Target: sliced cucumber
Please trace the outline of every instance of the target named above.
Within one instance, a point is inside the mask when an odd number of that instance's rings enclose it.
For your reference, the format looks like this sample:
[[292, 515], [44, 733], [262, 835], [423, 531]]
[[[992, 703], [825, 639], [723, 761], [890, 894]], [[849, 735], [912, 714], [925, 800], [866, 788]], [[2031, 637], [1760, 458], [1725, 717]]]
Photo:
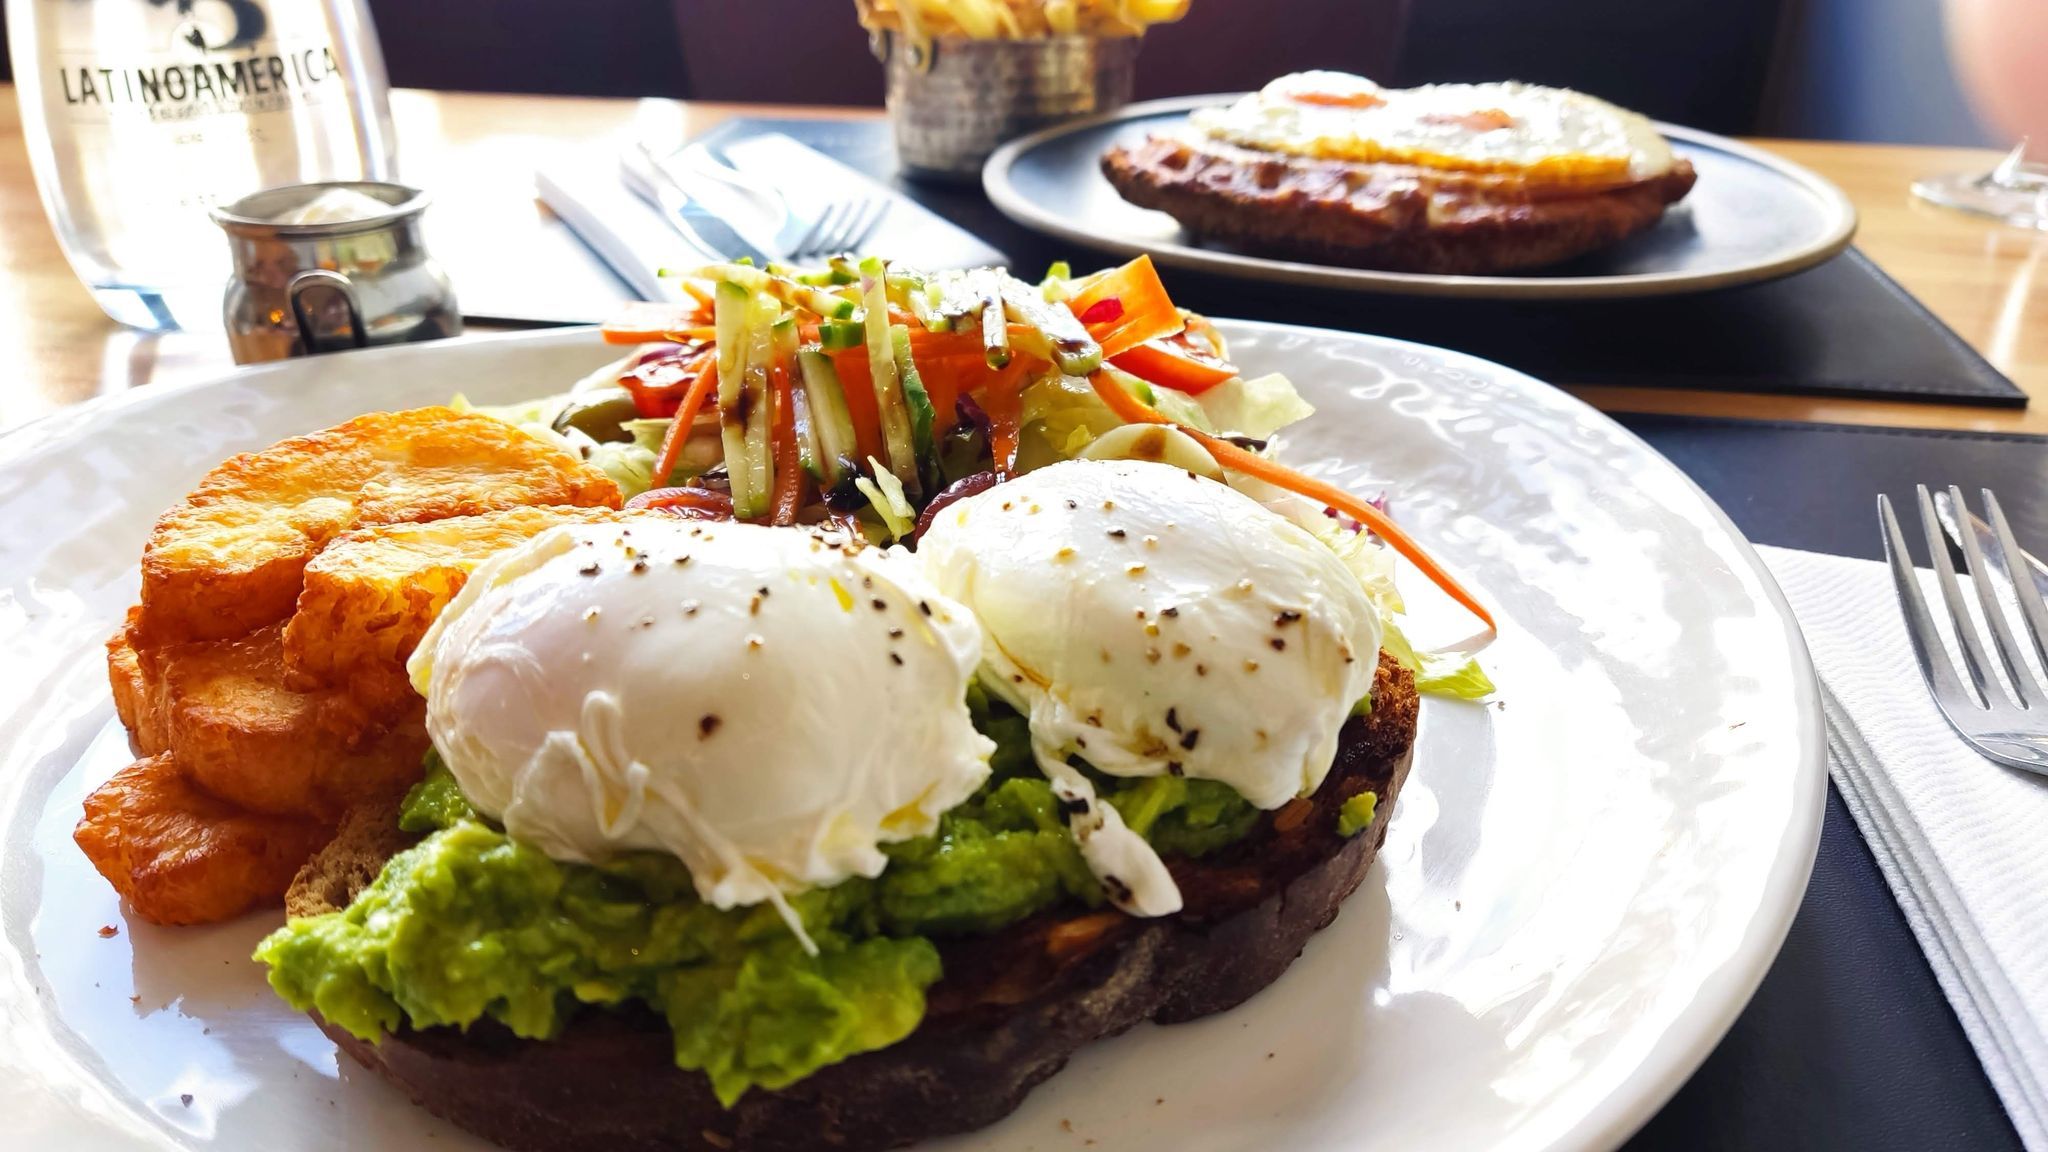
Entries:
[[785, 276], [777, 275], [736, 262], [707, 266], [694, 275], [724, 283], [734, 283], [750, 292], [767, 295], [785, 304], [809, 310], [824, 318], [841, 319], [851, 317], [857, 308], [854, 301], [824, 288], [807, 285]]
[[893, 324], [890, 328], [891, 351], [896, 363], [906, 404], [911, 418], [913, 447], [921, 461], [931, 454], [935, 410], [910, 353], [908, 328]]
[[907, 271], [889, 272], [885, 280], [889, 300], [899, 304], [923, 325], [927, 330], [936, 332], [951, 331], [951, 319], [938, 308], [940, 296], [936, 286], [919, 273]]
[[804, 347], [796, 354], [803, 394], [809, 411], [819, 472], [814, 473], [823, 488], [835, 487], [851, 471], [857, 471], [858, 452], [856, 435], [838, 374], [832, 360], [816, 347]]
[[718, 350], [717, 364], [720, 375], [720, 401], [722, 406], [729, 402], [728, 386], [737, 387], [745, 346], [742, 338], [752, 294], [733, 282], [718, 281], [714, 289], [714, 330]]
[[[772, 493], [773, 474], [769, 369], [775, 354], [773, 328], [782, 310], [776, 299], [757, 293], [749, 300], [744, 334], [745, 354], [732, 404], [721, 409], [721, 435], [724, 443], [735, 517], [754, 520], [766, 514]], [[721, 376], [721, 396], [726, 392], [726, 380]]]
[[861, 346], [865, 339], [865, 326], [862, 320], [822, 320], [819, 326], [819, 339], [821, 347], [827, 351], [838, 351]]
[[866, 348], [889, 471], [912, 496], [920, 493], [918, 461], [911, 420], [891, 342], [885, 284], [886, 267], [878, 258], [870, 257], [861, 261]]
[[1101, 349], [1074, 315], [1062, 304], [1050, 303], [1028, 285], [1004, 275], [1001, 282], [1001, 298], [1008, 319], [1035, 329], [1047, 339], [1052, 362], [1066, 375], [1087, 376], [1098, 369], [1102, 362]]

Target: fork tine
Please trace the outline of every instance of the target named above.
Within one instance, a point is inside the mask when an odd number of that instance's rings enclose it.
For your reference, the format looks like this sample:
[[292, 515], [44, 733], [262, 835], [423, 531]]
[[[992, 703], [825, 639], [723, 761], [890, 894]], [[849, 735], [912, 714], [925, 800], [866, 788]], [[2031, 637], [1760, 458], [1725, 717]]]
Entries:
[[1950, 700], [1975, 702], [1959, 680], [1923, 597], [1917, 576], [1889, 498], [1881, 493], [1878, 500], [1884, 547], [1914, 652], [1936, 702], [1945, 709]]
[[864, 220], [847, 243], [849, 247], [862, 245], [868, 240], [886, 217], [891, 206], [891, 201], [885, 196], [868, 202], [864, 215]]
[[845, 210], [839, 222], [839, 227], [833, 238], [833, 247], [838, 250], [851, 250], [856, 248], [862, 236], [860, 225], [863, 216], [868, 210], [868, 202], [860, 200], [846, 201], [844, 205]]
[[818, 239], [825, 230], [827, 222], [835, 205], [827, 205], [812, 222], [808, 230], [790, 247], [787, 255], [789, 259], [795, 260], [815, 253], [819, 249]]
[[1917, 491], [1923, 527], [1933, 567], [1963, 660], [1964, 668], [1984, 707], [1993, 710], [2010, 706], [2002, 690], [1996, 684], [1981, 637], [1968, 612], [1930, 494], [1925, 485], [1918, 485]]
[[2036, 586], [2031, 570], [1994, 493], [1988, 489], [1981, 489], [1997, 544], [2008, 573], [2025, 622], [2029, 639], [2044, 668], [2048, 670], [2048, 608]]
[[[2007, 620], [2005, 611], [1991, 583], [1987, 563], [1974, 532], [1964, 531], [1959, 534], [1974, 587], [2000, 663], [2007, 675], [2012, 692], [2020, 705], [2029, 708], [2040, 706], [2043, 700], [2039, 687], [2026, 664]], [[1968, 509], [1959, 487], [1951, 485], [1948, 492], [1959, 519], [1968, 517]], [[2001, 546], [2002, 558], [2010, 559]], [[2007, 572], [2015, 571], [2008, 565]]]

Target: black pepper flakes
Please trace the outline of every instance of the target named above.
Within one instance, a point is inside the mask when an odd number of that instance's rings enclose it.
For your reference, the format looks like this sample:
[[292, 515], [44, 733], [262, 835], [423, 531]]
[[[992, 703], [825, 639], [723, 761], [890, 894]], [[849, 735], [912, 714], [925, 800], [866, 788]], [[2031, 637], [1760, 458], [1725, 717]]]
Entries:
[[1162, 617], [1172, 618], [1176, 617], [1180, 614], [1180, 610], [1178, 606], [1168, 606], [1161, 609], [1159, 613]]
[[905, 662], [900, 654], [893, 651], [889, 653], [889, 657], [892, 663], [897, 666], [902, 666]]
[[1286, 642], [1283, 638], [1275, 636], [1269, 640], [1269, 644], [1272, 649], [1276, 651], [1284, 651], [1286, 647]]
[[886, 611], [888, 607], [887, 600], [876, 596], [871, 602], [872, 607], [878, 611]]
[[1181, 736], [1180, 745], [1184, 751], [1191, 751], [1195, 749], [1201, 729], [1190, 729]]
[[1176, 707], [1169, 707], [1166, 713], [1165, 720], [1166, 726], [1175, 733], [1183, 732], [1178, 719]]
[[904, 630], [899, 627], [893, 627], [888, 630], [887, 634], [890, 639], [901, 639], [905, 634]]
[[631, 565], [631, 571], [637, 574], [644, 573], [649, 569], [648, 562], [643, 558], [636, 558]]
[[1274, 622], [1277, 627], [1284, 627], [1299, 621], [1302, 617], [1302, 613], [1296, 610], [1285, 609], [1276, 613]]
[[1113, 528], [1108, 530], [1106, 534], [1111, 538], [1116, 539], [1124, 539], [1127, 535], [1126, 531], [1121, 528]]
[[1169, 776], [1180, 777], [1184, 775], [1184, 767], [1181, 761], [1174, 760], [1169, 760], [1166, 765]]
[[578, 569], [579, 574], [586, 576], [594, 576], [599, 574], [601, 570], [600, 565], [594, 561], [583, 566]]
[[921, 600], [918, 605], [920, 611], [924, 616], [929, 617], [934, 614], [928, 602]]
[[707, 713], [701, 717], [698, 724], [700, 739], [707, 739], [715, 733], [722, 723], [721, 717]]
[[1070, 510], [1076, 510], [1078, 507], [1077, 501], [1070, 499], [1064, 500], [1064, 503], [1066, 508]]

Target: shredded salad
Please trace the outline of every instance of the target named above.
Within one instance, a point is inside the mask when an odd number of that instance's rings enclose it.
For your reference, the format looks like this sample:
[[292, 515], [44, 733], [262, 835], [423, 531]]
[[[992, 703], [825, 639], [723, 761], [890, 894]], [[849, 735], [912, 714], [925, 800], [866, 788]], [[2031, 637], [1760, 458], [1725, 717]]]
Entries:
[[[580, 454], [619, 481], [632, 506], [703, 519], [737, 519], [782, 525], [834, 523], [879, 543], [911, 540], [937, 508], [1045, 464], [1074, 457], [1159, 459], [1249, 489], [1264, 489], [1321, 512], [1310, 525], [1351, 564], [1392, 625], [1402, 608], [1382, 541], [1480, 621], [1490, 637], [1496, 626], [1489, 610], [1393, 520], [1380, 504], [1293, 470], [1263, 453], [1265, 439], [1314, 411], [1282, 376], [1243, 377], [1213, 325], [1172, 303], [1148, 256], [1081, 278], [1059, 263], [1036, 285], [992, 268], [929, 273], [846, 255], [813, 270], [735, 262], [710, 265], [681, 278], [688, 304], [634, 304], [604, 329], [605, 340], [634, 350], [557, 397], [488, 411]], [[1388, 634], [1389, 651], [1419, 673], [1419, 687], [1474, 698], [1492, 690], [1475, 663], [1415, 652], [1395, 627]]]

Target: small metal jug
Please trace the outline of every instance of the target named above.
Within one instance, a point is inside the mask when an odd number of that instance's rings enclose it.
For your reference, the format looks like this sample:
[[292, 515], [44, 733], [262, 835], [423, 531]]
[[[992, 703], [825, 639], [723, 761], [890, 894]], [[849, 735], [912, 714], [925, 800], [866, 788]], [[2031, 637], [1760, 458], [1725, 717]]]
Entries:
[[[227, 232], [235, 265], [222, 308], [234, 361], [247, 364], [344, 349], [427, 340], [460, 334], [462, 323], [450, 282], [426, 249], [421, 236], [421, 216], [430, 201], [425, 193], [403, 185], [367, 181], [303, 184], [265, 190], [211, 211], [213, 221]], [[299, 220], [316, 200], [339, 195], [363, 210], [335, 218]], [[382, 203], [381, 211], [362, 198]]]

